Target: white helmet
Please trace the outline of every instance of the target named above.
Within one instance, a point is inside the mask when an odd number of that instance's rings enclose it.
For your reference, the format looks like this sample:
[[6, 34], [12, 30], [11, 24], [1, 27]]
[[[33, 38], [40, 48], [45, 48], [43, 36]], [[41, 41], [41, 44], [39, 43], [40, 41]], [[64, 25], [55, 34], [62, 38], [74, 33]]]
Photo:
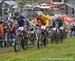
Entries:
[[38, 17], [39, 16], [44, 14], [41, 12], [37, 12]]

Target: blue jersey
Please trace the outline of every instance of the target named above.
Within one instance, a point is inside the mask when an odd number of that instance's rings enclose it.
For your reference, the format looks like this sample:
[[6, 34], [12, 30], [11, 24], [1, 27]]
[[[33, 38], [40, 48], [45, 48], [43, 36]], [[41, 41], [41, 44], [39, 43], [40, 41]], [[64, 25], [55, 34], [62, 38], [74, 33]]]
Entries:
[[25, 21], [23, 20], [19, 20], [18, 23], [19, 28], [20, 27], [24, 27], [25, 23]]
[[[17, 20], [18, 22], [18, 27], [24, 27], [25, 23], [25, 19], [27, 19], [25, 17], [20, 15], [20, 20]], [[14, 15], [13, 19], [16, 20], [16, 18]]]

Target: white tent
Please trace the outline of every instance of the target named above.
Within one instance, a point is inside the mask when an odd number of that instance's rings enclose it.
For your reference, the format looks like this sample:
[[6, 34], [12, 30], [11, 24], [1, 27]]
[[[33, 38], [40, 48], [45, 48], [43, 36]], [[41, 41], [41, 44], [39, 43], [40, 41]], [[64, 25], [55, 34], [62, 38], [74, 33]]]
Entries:
[[4, 3], [8, 4], [10, 6], [16, 5], [18, 4], [14, 1], [4, 1]]
[[27, 5], [24, 5], [24, 7], [31, 7], [33, 6], [29, 4], [25, 4]]
[[1, 4], [3, 0], [0, 0], [0, 2]]
[[11, 8], [15, 8], [14, 9], [19, 7], [16, 5], [15, 5]]
[[39, 5], [43, 6], [50, 6], [50, 5], [46, 3], [43, 3]]
[[49, 6], [43, 6], [37, 5], [39, 6], [34, 6], [42, 9], [47, 9], [51, 7]]

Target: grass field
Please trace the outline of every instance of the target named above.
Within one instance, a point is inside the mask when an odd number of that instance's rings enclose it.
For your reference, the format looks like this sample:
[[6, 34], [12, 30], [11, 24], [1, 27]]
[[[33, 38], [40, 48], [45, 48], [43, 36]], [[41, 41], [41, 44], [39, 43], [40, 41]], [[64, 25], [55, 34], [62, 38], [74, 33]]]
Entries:
[[21, 50], [21, 51], [16, 53], [16, 52], [13, 51], [13, 48], [6, 48], [0, 49], [0, 61], [62, 61], [60, 60], [65, 61], [75, 61], [74, 57], [75, 59], [75, 37], [71, 37], [67, 39], [65, 39], [63, 43], [55, 44], [49, 44], [48, 47], [40, 49], [36, 48], [31, 48], [25, 51]]

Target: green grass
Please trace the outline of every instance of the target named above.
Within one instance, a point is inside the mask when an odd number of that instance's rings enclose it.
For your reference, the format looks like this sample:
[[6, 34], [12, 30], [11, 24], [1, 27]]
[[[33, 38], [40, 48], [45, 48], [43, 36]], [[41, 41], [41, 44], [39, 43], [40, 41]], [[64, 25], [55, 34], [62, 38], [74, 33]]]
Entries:
[[0, 61], [75, 61], [74, 59], [75, 57], [75, 37], [71, 37], [67, 39], [65, 39], [63, 43], [55, 44], [49, 44], [48, 47], [40, 49], [36, 48], [31, 48], [25, 51], [21, 50], [22, 51], [15, 53], [17, 52], [9, 52], [9, 54], [7, 50], [7, 53], [3, 52], [4, 51], [8, 49], [9, 50], [13, 51], [14, 50], [10, 48], [6, 48], [0, 49], [0, 52], [2, 52], [4, 53], [0, 53]]

